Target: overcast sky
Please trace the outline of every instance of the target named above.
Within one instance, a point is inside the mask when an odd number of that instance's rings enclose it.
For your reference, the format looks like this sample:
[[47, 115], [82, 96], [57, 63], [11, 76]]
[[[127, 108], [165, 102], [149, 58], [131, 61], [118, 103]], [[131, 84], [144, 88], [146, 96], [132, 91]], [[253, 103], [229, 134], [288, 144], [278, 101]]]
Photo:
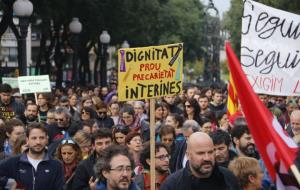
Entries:
[[[230, 6], [230, 0], [213, 0], [214, 5], [218, 10], [221, 17], [222, 17], [223, 13], [224, 12], [229, 10]], [[204, 3], [203, 4], [207, 5], [209, 1], [210, 0], [200, 0]]]

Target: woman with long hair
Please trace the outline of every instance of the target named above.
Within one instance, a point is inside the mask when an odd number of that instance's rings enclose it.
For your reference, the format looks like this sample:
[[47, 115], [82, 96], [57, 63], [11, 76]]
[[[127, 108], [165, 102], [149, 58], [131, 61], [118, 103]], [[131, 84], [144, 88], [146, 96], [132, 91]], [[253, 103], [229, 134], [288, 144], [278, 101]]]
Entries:
[[185, 119], [190, 120], [194, 120], [200, 124], [201, 123], [200, 112], [200, 107], [198, 103], [194, 98], [189, 98], [191, 99], [187, 99], [184, 104], [184, 115]]
[[71, 190], [72, 188], [72, 184], [73, 176], [75, 175], [75, 171], [78, 164], [82, 159], [82, 155], [81, 150], [77, 143], [71, 139], [64, 139], [60, 142], [62, 143], [57, 147], [55, 155], [56, 158], [62, 162], [64, 168], [65, 186], [64, 190]]

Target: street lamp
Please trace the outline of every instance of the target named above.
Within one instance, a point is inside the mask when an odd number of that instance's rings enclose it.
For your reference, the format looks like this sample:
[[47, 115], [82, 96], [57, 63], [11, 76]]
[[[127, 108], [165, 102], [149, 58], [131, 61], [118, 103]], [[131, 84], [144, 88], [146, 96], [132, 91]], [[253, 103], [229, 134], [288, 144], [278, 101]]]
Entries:
[[108, 45], [110, 41], [110, 36], [106, 30], [103, 30], [100, 36], [101, 48], [99, 48], [100, 52], [100, 54], [99, 52], [101, 58], [100, 71], [101, 77], [100, 75], [101, 81], [101, 87], [103, 87], [107, 86], [107, 51]]
[[20, 36], [19, 41], [21, 45], [21, 48], [19, 48], [21, 55], [20, 57], [19, 55], [19, 62], [18, 67], [19, 65], [19, 71], [21, 76], [26, 76], [27, 74], [27, 54], [26, 39], [28, 31], [29, 22], [29, 18], [31, 15], [33, 11], [33, 4], [28, 0], [18, 0], [14, 2], [13, 6], [13, 10], [14, 12], [19, 18]]
[[[220, 34], [220, 21], [218, 9], [214, 6], [213, 0], [209, 0], [209, 3], [205, 10], [204, 21], [204, 30], [205, 36], [204, 45], [205, 53], [204, 60], [205, 58], [204, 68], [204, 72], [203, 77], [205, 82], [208, 83], [220, 82], [220, 64], [219, 60], [220, 54], [219, 54], [221, 41]], [[215, 15], [211, 14], [215, 12]]]
[[82, 30], [82, 24], [80, 23], [78, 18], [74, 17], [69, 25], [69, 28], [71, 32], [72, 32], [74, 36], [73, 45], [73, 52], [72, 69], [72, 79], [74, 87], [76, 84], [77, 86], [77, 81], [78, 81], [77, 77], [78, 71], [78, 64], [77, 66], [78, 58], [79, 40], [79, 35]]
[[123, 48], [129, 48], [130, 46], [130, 45], [127, 40], [124, 40], [124, 41], [121, 46]]

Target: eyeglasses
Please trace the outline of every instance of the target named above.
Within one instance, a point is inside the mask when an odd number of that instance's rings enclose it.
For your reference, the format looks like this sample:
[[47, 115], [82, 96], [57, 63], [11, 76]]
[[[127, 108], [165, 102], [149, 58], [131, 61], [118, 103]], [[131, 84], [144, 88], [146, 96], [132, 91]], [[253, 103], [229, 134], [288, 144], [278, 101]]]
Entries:
[[162, 155], [155, 157], [156, 158], [160, 160], [160, 161], [169, 160], [171, 158], [170, 155]]
[[97, 113], [101, 115], [102, 114], [106, 114], [108, 112], [99, 112]]
[[61, 142], [62, 145], [67, 144], [75, 144], [75, 142], [71, 139], [63, 139]]
[[110, 170], [115, 171], [119, 173], [126, 171], [126, 172], [131, 173], [132, 171], [132, 167], [130, 166], [119, 166], [115, 168], [111, 168]]
[[83, 111], [82, 113], [81, 111], [81, 114], [85, 114], [90, 115], [90, 113], [88, 112]]
[[64, 121], [64, 119], [63, 119], [57, 118], [59, 119], [55, 118], [55, 121]]

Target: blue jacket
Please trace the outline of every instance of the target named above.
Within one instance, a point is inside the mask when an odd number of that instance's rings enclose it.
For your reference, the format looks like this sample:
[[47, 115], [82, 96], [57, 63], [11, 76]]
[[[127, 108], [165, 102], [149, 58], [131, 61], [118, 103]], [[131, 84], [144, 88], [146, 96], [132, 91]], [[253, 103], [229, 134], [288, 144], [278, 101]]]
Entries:
[[[12, 157], [0, 163], [0, 178], [5, 177], [15, 179], [18, 185], [20, 185], [27, 190], [63, 190], [64, 181], [64, 177], [63, 168], [60, 162], [52, 159], [46, 153], [43, 160], [39, 164], [36, 171], [28, 160], [26, 153], [13, 157]], [[4, 187], [6, 185], [1, 183], [0, 181], [0, 187]]]

